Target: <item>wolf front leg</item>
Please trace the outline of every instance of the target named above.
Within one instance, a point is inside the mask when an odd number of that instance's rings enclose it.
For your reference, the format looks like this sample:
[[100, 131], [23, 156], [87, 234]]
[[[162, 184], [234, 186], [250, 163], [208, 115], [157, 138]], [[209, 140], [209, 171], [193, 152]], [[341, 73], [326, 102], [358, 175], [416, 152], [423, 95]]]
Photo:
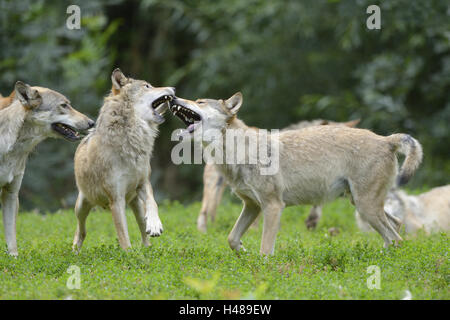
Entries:
[[2, 201], [3, 221], [5, 233], [5, 238], [7, 243], [8, 253], [12, 256], [17, 256], [18, 254], [16, 236], [16, 221], [18, 213], [19, 203], [18, 194], [20, 187], [23, 175], [15, 177], [11, 183], [3, 187], [1, 194]]
[[125, 250], [131, 247], [131, 244], [129, 238], [126, 218], [125, 211], [125, 199], [121, 198], [115, 198], [110, 205], [111, 210], [113, 219], [116, 229], [120, 246]]
[[153, 237], [157, 237], [161, 235], [163, 231], [163, 227], [158, 214], [158, 207], [156, 202], [153, 196], [153, 191], [150, 182], [149, 182], [144, 185], [145, 196], [146, 202], [145, 200], [146, 218], [146, 232], [149, 236]]
[[145, 199], [141, 198], [139, 192], [137, 196], [130, 202], [130, 206], [134, 214], [139, 228], [141, 233], [142, 245], [146, 247], [150, 246], [146, 231], [146, 223], [145, 218], [146, 214], [145, 207]]
[[260, 251], [261, 255], [273, 255], [276, 237], [278, 231], [280, 226], [281, 213], [284, 208], [284, 204], [282, 201], [274, 200], [266, 204], [262, 209], [264, 217], [262, 238]]
[[241, 249], [245, 251], [245, 248], [243, 248], [241, 240], [240, 240], [243, 235], [256, 218], [260, 211], [260, 207], [255, 203], [249, 200], [244, 202], [244, 206], [240, 215], [228, 237], [228, 241], [231, 249], [237, 252], [239, 252]]

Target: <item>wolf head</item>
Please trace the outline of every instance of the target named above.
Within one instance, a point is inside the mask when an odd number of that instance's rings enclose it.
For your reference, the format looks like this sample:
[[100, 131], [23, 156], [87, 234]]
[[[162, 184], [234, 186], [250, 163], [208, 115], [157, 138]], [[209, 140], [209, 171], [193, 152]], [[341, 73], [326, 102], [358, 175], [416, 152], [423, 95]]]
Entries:
[[178, 97], [171, 102], [170, 108], [173, 114], [182, 120], [186, 124], [187, 128], [182, 133], [183, 136], [191, 138], [199, 132], [206, 132], [209, 130], [219, 130], [221, 131], [226, 128], [229, 122], [235, 117], [241, 106], [243, 101], [242, 93], [238, 92], [228, 99], [227, 100], [201, 99], [194, 101], [178, 98]]
[[175, 94], [175, 88], [169, 87], [154, 87], [144, 80], [137, 80], [126, 77], [118, 68], [113, 71], [111, 78], [112, 80], [112, 96], [122, 95], [129, 101], [135, 112], [140, 118], [146, 121], [160, 124], [165, 121], [163, 115], [168, 108], [168, 104], [173, 98]]
[[32, 123], [33, 127], [37, 132], [44, 137], [64, 138], [70, 141], [75, 141], [81, 138], [80, 133], [94, 126], [95, 122], [73, 108], [69, 100], [61, 94], [55, 91], [46, 88], [38, 87], [32, 87], [18, 80], [15, 85], [15, 97], [25, 109], [29, 111], [25, 117], [24, 122]]

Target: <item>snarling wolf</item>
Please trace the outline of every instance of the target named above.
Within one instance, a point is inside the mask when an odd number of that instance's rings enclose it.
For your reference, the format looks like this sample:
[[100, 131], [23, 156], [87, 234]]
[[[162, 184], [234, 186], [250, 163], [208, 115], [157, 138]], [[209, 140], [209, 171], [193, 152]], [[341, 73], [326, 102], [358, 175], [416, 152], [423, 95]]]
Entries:
[[[350, 194], [351, 200], [364, 218], [383, 237], [385, 247], [403, 240], [398, 233], [401, 221], [383, 210], [385, 195], [393, 183], [398, 171], [397, 152], [406, 156], [399, 175], [401, 184], [406, 183], [412, 176], [422, 160], [422, 148], [418, 141], [406, 134], [394, 134], [388, 137], [380, 136], [368, 130], [351, 128], [344, 126], [314, 126], [299, 130], [290, 130], [268, 136], [270, 143], [269, 153], [273, 153], [278, 147], [278, 158], [271, 161], [278, 161], [278, 171], [270, 175], [260, 175], [262, 164], [235, 164], [226, 162], [216, 165], [234, 191], [242, 200], [244, 205], [240, 216], [228, 237], [229, 246], [236, 251], [242, 250], [241, 237], [262, 210], [264, 221], [260, 253], [264, 255], [273, 254], [275, 241], [280, 224], [281, 214], [285, 206], [308, 204], [319, 205], [332, 200], [344, 193]], [[252, 130], [236, 117], [243, 100], [241, 93], [237, 93], [227, 100], [201, 99], [194, 101], [177, 98], [172, 101], [171, 111], [188, 125], [181, 133], [181, 137], [200, 139], [205, 150], [213, 141], [207, 131], [222, 131], [220, 139], [224, 157], [231, 158], [236, 151], [234, 144], [225, 142], [229, 130]]]
[[[208, 217], [210, 218], [211, 222], [215, 221], [216, 214], [218, 205], [220, 204], [223, 193], [226, 186], [227, 185], [225, 179], [218, 169], [212, 164], [207, 163], [204, 168], [203, 179], [203, 190], [202, 205], [197, 220], [197, 229], [202, 232], [206, 232]], [[301, 129], [318, 125], [344, 125], [350, 127], [355, 127], [360, 121], [359, 119], [346, 122], [337, 122], [321, 119], [317, 119], [310, 121], [303, 121], [291, 125], [283, 129], [283, 131]], [[308, 228], [315, 228], [322, 214], [322, 208], [319, 206], [313, 206], [307, 219], [305, 222]]]
[[3, 213], [3, 220], [8, 251], [12, 255], [18, 255], [16, 239], [16, 220], [19, 204], [18, 195], [25, 169], [26, 161], [29, 154], [37, 144], [49, 137], [58, 138], [64, 138], [70, 141], [78, 141], [81, 137], [80, 132], [89, 129], [94, 125], [94, 121], [74, 109], [67, 98], [58, 92], [43, 87], [33, 87], [19, 81], [15, 85], [14, 98], [9, 105], [0, 110], [0, 189]]
[[[437, 187], [419, 195], [409, 195], [401, 189], [395, 188], [390, 190], [387, 195], [384, 207], [385, 211], [400, 219], [404, 225], [406, 233], [414, 233], [420, 229], [428, 233], [440, 231], [450, 231], [450, 185]], [[357, 210], [355, 214], [358, 226], [363, 231], [373, 231], [373, 228], [365, 221], [361, 217]]]
[[94, 129], [80, 144], [75, 155], [75, 173], [76, 181], [79, 192], [75, 208], [78, 224], [72, 247], [76, 251], [80, 250], [86, 235], [85, 221], [92, 207], [98, 205], [111, 210], [120, 245], [124, 250], [131, 246], [129, 238], [125, 213], [126, 204], [130, 205], [140, 229], [143, 245], [149, 246], [147, 235], [158, 236], [163, 232], [163, 227], [159, 218], [157, 205], [154, 199], [150, 178], [151, 169], [150, 162], [154, 143], [158, 130], [158, 125], [164, 122], [163, 113], [169, 108], [167, 103], [175, 95], [174, 88], [166, 87], [155, 88], [145, 81], [128, 78], [117, 68], [112, 74], [112, 90], [110, 95], [106, 97]]

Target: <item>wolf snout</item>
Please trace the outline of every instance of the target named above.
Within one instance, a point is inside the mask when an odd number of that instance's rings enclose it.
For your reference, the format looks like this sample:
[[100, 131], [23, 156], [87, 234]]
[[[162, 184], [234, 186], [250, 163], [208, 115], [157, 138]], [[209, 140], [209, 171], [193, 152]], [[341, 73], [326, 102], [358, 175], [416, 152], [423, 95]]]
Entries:
[[175, 97], [176, 99], [175, 95], [176, 89], [175, 87], [165, 87], [164, 90], [169, 96], [169, 101], [172, 101]]
[[95, 125], [96, 122], [93, 120], [85, 116], [82, 120], [79, 121], [71, 125], [75, 128], [74, 129], [81, 133], [84, 133], [90, 129], [92, 129]]
[[170, 106], [173, 107], [175, 105], [182, 105], [183, 102], [181, 101], [184, 100], [178, 97], [174, 96], [174, 97], [171, 102]]
[[94, 127], [95, 125], [95, 121], [91, 119], [89, 119], [88, 122], [88, 129], [90, 129]]

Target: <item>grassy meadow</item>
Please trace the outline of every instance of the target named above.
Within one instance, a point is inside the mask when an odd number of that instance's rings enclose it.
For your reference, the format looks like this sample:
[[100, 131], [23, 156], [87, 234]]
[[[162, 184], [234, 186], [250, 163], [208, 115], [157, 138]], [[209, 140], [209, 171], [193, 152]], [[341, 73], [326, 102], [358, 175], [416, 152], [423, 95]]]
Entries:
[[[216, 223], [211, 225], [207, 234], [197, 232], [195, 222], [200, 206], [198, 202], [186, 207], [177, 202], [160, 204], [160, 214], [165, 230], [161, 237], [151, 239], [152, 247], [146, 248], [141, 246], [138, 228], [131, 212], [127, 213], [128, 225], [133, 248], [126, 253], [119, 248], [110, 212], [94, 210], [87, 220], [87, 237], [80, 254], [71, 253], [71, 244], [76, 225], [74, 213], [70, 210], [44, 215], [27, 212], [20, 212], [17, 225], [19, 258], [7, 256], [2, 224], [0, 230], [0, 299], [402, 299], [407, 289], [414, 299], [449, 299], [450, 264], [449, 259], [449, 235], [444, 233], [428, 235], [407, 236], [401, 247], [382, 250], [383, 241], [378, 234], [366, 234], [359, 231], [355, 223], [353, 209], [348, 200], [340, 199], [325, 206], [323, 217], [316, 231], [307, 231], [304, 222], [310, 207], [287, 208], [283, 213], [281, 229], [278, 235], [274, 256], [267, 258], [259, 256], [262, 221], [257, 229], [250, 229], [242, 239], [247, 251], [238, 256], [228, 248], [227, 237], [241, 209], [239, 204], [226, 200], [219, 208]], [[68, 269], [73, 265], [80, 268], [80, 289], [69, 289], [66, 284], [70, 276]], [[374, 274], [366, 271], [372, 265], [378, 266], [380, 271], [380, 289], [369, 289], [366, 280]], [[327, 231], [332, 227], [340, 229], [338, 235], [332, 235]]]

